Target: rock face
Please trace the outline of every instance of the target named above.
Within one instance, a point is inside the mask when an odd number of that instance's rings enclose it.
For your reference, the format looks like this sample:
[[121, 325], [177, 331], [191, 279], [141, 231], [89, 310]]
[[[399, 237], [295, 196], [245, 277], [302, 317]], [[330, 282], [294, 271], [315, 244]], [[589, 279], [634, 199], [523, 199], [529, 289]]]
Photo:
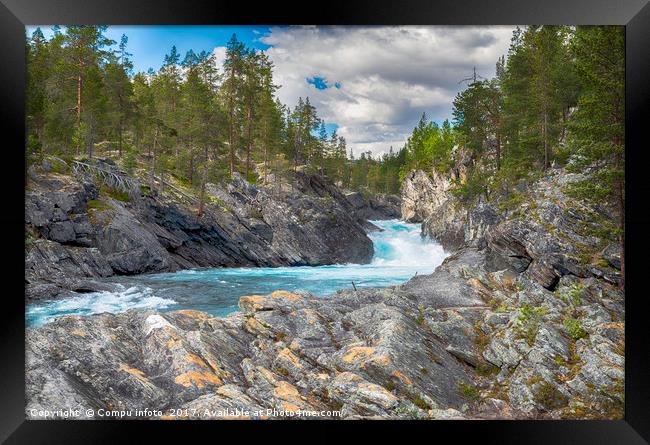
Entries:
[[414, 170], [407, 175], [403, 182], [401, 191], [402, 195], [401, 217], [407, 222], [415, 223], [424, 221], [427, 217], [431, 215], [434, 209], [439, 208], [446, 199], [446, 190], [438, 190], [428, 175], [424, 172], [420, 170]]
[[379, 220], [400, 218], [400, 205], [401, 201], [400, 196], [384, 194], [367, 195], [363, 193], [354, 191], [350, 192], [345, 192], [336, 187], [320, 175], [308, 175], [298, 172], [296, 176], [295, 187], [304, 194], [313, 195], [329, 200], [333, 200], [341, 205], [366, 229], [376, 229], [366, 221], [371, 220]]
[[468, 211], [456, 202], [451, 192], [453, 185], [457, 182], [466, 181], [468, 166], [472, 160], [471, 154], [462, 148], [456, 146], [453, 151], [454, 165], [448, 171], [442, 172], [435, 169], [429, 174], [421, 170], [415, 170], [406, 175], [403, 181], [401, 189], [401, 211], [402, 219], [409, 222], [422, 222], [422, 234], [438, 241], [447, 251], [452, 251], [464, 246], [469, 243], [475, 243], [480, 241], [474, 232], [467, 233], [466, 226], [468, 219]]
[[344, 195], [346, 199], [351, 204], [352, 208], [358, 216], [366, 220], [398, 219], [401, 215], [400, 209], [401, 201], [400, 197], [395, 195], [379, 194], [366, 197], [360, 192], [351, 192]]
[[372, 241], [366, 236], [366, 229], [375, 228], [364, 219], [371, 205], [361, 206], [362, 213], [335, 187], [322, 178], [299, 174], [296, 191], [277, 194], [251, 185], [238, 176], [225, 188], [209, 185], [209, 198], [204, 215], [197, 218], [195, 210], [176, 200], [144, 195], [126, 202], [101, 194], [92, 183], [80, 184], [66, 176], [56, 175], [34, 179], [26, 195], [25, 219], [27, 232], [31, 234], [26, 247], [27, 299], [48, 298], [79, 288], [91, 290], [101, 286], [92, 279], [118, 274], [136, 274], [148, 272], [171, 271], [189, 267], [315, 265], [369, 262], [373, 254]]
[[569, 275], [582, 278], [596, 277], [616, 286], [620, 283], [620, 272], [616, 267], [615, 254], [617, 250], [611, 242], [595, 236], [613, 216], [602, 209], [588, 207], [566, 196], [561, 190], [568, 184], [578, 179], [578, 175], [557, 171], [540, 180], [522, 194], [523, 199], [516, 209], [506, 211], [501, 216], [489, 218], [485, 239], [489, 252], [495, 254], [503, 259], [517, 272], [525, 272], [535, 281], [549, 290], [554, 290], [562, 277]]
[[[179, 415], [200, 418], [221, 418], [225, 409], [243, 409], [255, 418], [293, 413], [297, 410], [319, 411], [319, 417], [331, 417], [334, 410], [346, 418], [559, 418], [622, 419], [624, 403], [624, 293], [616, 286], [621, 274], [615, 267], [620, 256], [611, 240], [595, 238], [607, 213], [603, 210], [585, 207], [562, 194], [562, 187], [575, 177], [557, 170], [524, 191], [515, 208], [482, 204], [469, 210], [463, 229], [464, 244], [430, 275], [418, 275], [402, 285], [381, 289], [343, 290], [332, 296], [318, 298], [305, 293], [277, 291], [269, 295], [240, 297], [241, 312], [219, 319], [194, 311], [165, 312], [141, 311], [83, 317], [66, 316], [42, 327], [27, 330], [26, 360], [27, 409], [54, 409], [72, 406], [97, 409], [155, 409], [161, 412], [150, 417], [170, 416], [172, 408], [188, 408]], [[244, 184], [232, 184], [244, 196], [251, 196]], [[92, 257], [72, 257], [79, 264], [92, 261]], [[239, 196], [228, 189], [222, 197]]]
[[[69, 316], [27, 332], [27, 416], [32, 410], [65, 408], [134, 410], [147, 408], [159, 411], [148, 417], [224, 418], [226, 410], [243, 409], [245, 418], [295, 416], [297, 410], [318, 411], [318, 417], [334, 417], [337, 410], [343, 418], [622, 418], [623, 344], [623, 299], [621, 293], [596, 278], [581, 282], [565, 276], [554, 294], [521, 273], [491, 269], [482, 250], [467, 247], [450, 256], [432, 275], [419, 276], [402, 285], [386, 289], [344, 290], [330, 297], [316, 298], [308, 294], [277, 291], [269, 295], [240, 297], [241, 312], [217, 319], [198, 311], [173, 312], [131, 311], [117, 315]], [[580, 330], [562, 320], [579, 318]]]
[[[325, 300], [304, 294], [279, 291], [267, 296], [249, 296], [240, 298], [241, 312], [222, 319], [212, 318], [201, 312], [183, 311], [164, 313], [133, 311], [118, 315], [105, 314], [88, 317], [66, 317], [40, 328], [29, 330], [27, 375], [28, 399], [27, 410], [59, 407], [71, 405], [87, 408], [141, 409], [147, 407], [168, 414], [170, 408], [198, 408], [201, 412], [237, 407], [251, 411], [262, 409], [326, 411], [340, 410], [343, 416], [436, 417], [441, 409], [459, 415], [467, 401], [459, 390], [459, 381], [471, 385], [471, 370], [446, 351], [446, 345], [437, 340], [420, 317], [420, 297], [406, 290], [343, 292]], [[451, 295], [441, 307], [462, 303]]]
[[462, 209], [455, 201], [450, 191], [452, 174], [447, 176], [436, 173], [431, 177], [421, 171], [413, 171], [404, 179], [402, 211], [403, 218], [412, 221], [421, 221], [423, 233], [437, 240], [448, 250], [452, 251], [464, 246], [486, 248], [486, 255], [493, 261], [500, 261], [500, 267], [508, 267], [519, 273], [526, 271], [537, 283], [550, 290], [554, 289], [561, 277], [569, 274], [582, 278], [597, 277], [615, 285], [620, 284], [620, 250], [614, 242], [601, 239], [594, 235], [605, 228], [606, 221], [614, 217], [605, 209], [588, 207], [566, 196], [562, 191], [570, 182], [577, 180], [580, 176], [559, 170], [549, 174], [526, 189], [519, 191], [520, 201], [513, 209], [499, 208], [497, 204], [480, 201], [467, 210]]
[[450, 189], [453, 183], [452, 176], [434, 171], [432, 178], [420, 169], [411, 172], [406, 176], [402, 185], [402, 204], [401, 208], [402, 218], [408, 222], [421, 222], [423, 234], [435, 239], [447, 250], [453, 250], [462, 246], [466, 240], [464, 230], [466, 219], [466, 212], [458, 207], [450, 194]]

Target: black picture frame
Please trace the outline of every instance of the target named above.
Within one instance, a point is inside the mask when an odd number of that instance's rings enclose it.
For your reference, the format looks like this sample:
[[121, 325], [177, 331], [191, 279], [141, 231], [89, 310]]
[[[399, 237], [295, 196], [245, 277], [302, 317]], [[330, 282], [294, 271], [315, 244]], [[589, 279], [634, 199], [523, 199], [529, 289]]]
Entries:
[[[336, 4], [306, 4], [302, 6], [269, 1], [256, 5], [240, 2], [193, 0], [178, 2], [171, 0], [144, 1], [126, 0], [0, 0], [0, 115], [2, 152], [0, 222], [3, 250], [3, 281], [0, 365], [0, 439], [9, 443], [112, 443], [132, 440], [133, 431], [161, 434], [166, 438], [181, 437], [189, 432], [211, 432], [210, 440], [250, 440], [251, 431], [271, 437], [282, 427], [284, 440], [338, 439], [333, 428], [353, 429], [359, 439], [366, 441], [364, 434], [370, 432], [382, 434], [397, 433], [406, 441], [405, 432], [422, 434], [427, 441], [470, 439], [477, 443], [570, 443], [574, 444], [645, 443], [650, 439], [650, 355], [645, 306], [646, 295], [644, 279], [650, 222], [645, 209], [650, 193], [650, 183], [644, 176], [648, 158], [646, 125], [650, 103], [650, 6], [647, 0], [445, 0], [433, 2], [422, 0], [395, 1], [359, 0]], [[626, 314], [625, 421], [555, 421], [409, 422], [403, 421], [381, 422], [279, 422], [109, 421], [96, 422], [25, 420], [24, 403], [24, 300], [19, 297], [23, 289], [24, 264], [19, 260], [24, 254], [24, 196], [25, 168], [24, 151], [25, 25], [53, 24], [245, 24], [445, 24], [453, 25], [544, 24], [613, 24], [626, 26], [626, 234], [627, 241]], [[323, 436], [306, 432], [305, 428], [323, 430]], [[225, 429], [242, 436], [225, 436]]]

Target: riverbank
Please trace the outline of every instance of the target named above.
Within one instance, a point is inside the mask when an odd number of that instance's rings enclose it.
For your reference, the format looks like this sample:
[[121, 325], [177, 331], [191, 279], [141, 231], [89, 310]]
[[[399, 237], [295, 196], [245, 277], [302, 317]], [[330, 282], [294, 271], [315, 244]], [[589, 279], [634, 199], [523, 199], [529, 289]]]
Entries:
[[[26, 193], [26, 299], [32, 301], [71, 297], [74, 293], [112, 290], [102, 279], [116, 275], [132, 275], [211, 267], [252, 267], [313, 266], [343, 263], [368, 263], [373, 256], [372, 243], [366, 232], [375, 228], [365, 218], [390, 218], [399, 215], [397, 198], [366, 199], [358, 193], [344, 193], [321, 177], [297, 172], [292, 187], [264, 187], [251, 185], [237, 175], [225, 186], [208, 185], [203, 215], [197, 216], [197, 198], [159, 183], [154, 188], [142, 181], [135, 192], [127, 193], [93, 180], [91, 176], [72, 176], [70, 171], [55, 173], [50, 165], [49, 170], [32, 167]], [[107, 169], [125, 178], [130, 178], [109, 162], [95, 161], [97, 168]]]
[[420, 235], [420, 226], [395, 220], [370, 220], [379, 229], [368, 233], [373, 243], [374, 256], [369, 264], [341, 264], [321, 266], [307, 266], [186, 269], [182, 271], [134, 276], [115, 277], [105, 280], [104, 284], [115, 284], [118, 288], [112, 291], [93, 292], [55, 300], [28, 304], [26, 309], [28, 327], [38, 326], [64, 315], [90, 315], [104, 312], [119, 313], [131, 309], [155, 309], [163, 312], [186, 309], [203, 311], [213, 316], [221, 317], [238, 310], [238, 301], [241, 296], [256, 294], [269, 294], [276, 290], [295, 291], [300, 289], [318, 296], [327, 296], [341, 289], [385, 287], [396, 285], [406, 281], [417, 274], [428, 274], [441, 264], [447, 255], [439, 244]]
[[[558, 169], [524, 189], [517, 204], [481, 203], [468, 209], [463, 218], [463, 244], [430, 274], [419, 274], [402, 284], [384, 288], [346, 289], [322, 298], [303, 292], [274, 291], [266, 295], [245, 295], [238, 300], [240, 311], [219, 319], [195, 310], [168, 311], [132, 310], [124, 313], [64, 317], [27, 332], [27, 408], [118, 406], [133, 409], [158, 409], [166, 419], [177, 415], [202, 418], [205, 410], [241, 409], [250, 412], [279, 407], [284, 410], [340, 411], [343, 418], [499, 419], [505, 418], [622, 419], [624, 412], [624, 294], [616, 285], [620, 278], [615, 251], [606, 238], [599, 238], [597, 210], [564, 196], [563, 188], [573, 177]], [[439, 208], [440, 221], [448, 220]]]

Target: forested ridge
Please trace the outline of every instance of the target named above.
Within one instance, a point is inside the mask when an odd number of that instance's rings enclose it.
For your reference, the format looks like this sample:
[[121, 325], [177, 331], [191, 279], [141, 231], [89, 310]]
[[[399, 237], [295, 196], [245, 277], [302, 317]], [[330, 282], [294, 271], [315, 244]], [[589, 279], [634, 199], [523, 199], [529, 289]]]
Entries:
[[105, 156], [116, 158], [127, 171], [139, 167], [155, 175], [174, 178], [203, 196], [206, 183], [225, 181], [237, 170], [251, 182], [291, 181], [290, 171], [303, 170], [322, 173], [343, 187], [385, 193], [398, 193], [403, 177], [412, 169], [444, 173], [453, 169], [464, 156], [468, 174], [457, 180], [453, 191], [461, 205], [470, 205], [479, 200], [499, 200], [516, 206], [518, 186], [542, 177], [548, 169], [560, 166], [585, 176], [570, 187], [571, 196], [613, 208], [618, 217], [617, 224], [609, 224], [601, 236], [619, 240], [624, 250], [624, 31], [620, 26], [531, 26], [514, 31], [509, 52], [496, 61], [496, 75], [488, 80], [475, 71], [453, 102], [453, 117], [439, 124], [423, 115], [403, 147], [376, 158], [369, 151], [355, 155], [336, 132], [329, 133], [309, 98], [300, 98], [293, 110], [276, 99], [272, 63], [263, 52], [248, 48], [233, 35], [228, 43], [224, 66], [216, 66], [213, 53], [188, 51], [183, 57], [173, 46], [158, 71], [134, 73], [126, 35], [117, 43], [105, 37], [106, 26], [54, 27], [54, 35], [48, 41], [38, 28], [27, 40], [27, 154], [29, 163], [51, 155], [63, 158]]
[[590, 234], [602, 239], [618, 240], [621, 248], [621, 271], [624, 278], [624, 227], [625, 203], [624, 148], [625, 49], [623, 28], [610, 26], [532, 26], [514, 31], [508, 55], [496, 61], [496, 76], [490, 79], [483, 79], [475, 71], [466, 87], [453, 101], [453, 119], [439, 125], [423, 115], [404, 147], [403, 163], [400, 167], [400, 177], [415, 169], [443, 173], [449, 172], [463, 163], [467, 173], [456, 179], [452, 191], [460, 205], [470, 206], [481, 200], [499, 202], [501, 207], [516, 208], [521, 202], [520, 188], [544, 177], [550, 169], [563, 167], [569, 172], [582, 174], [581, 179], [572, 182], [565, 192], [574, 199], [585, 201], [603, 209], [602, 214], [587, 215], [601, 228]]
[[207, 182], [220, 182], [238, 170], [250, 181], [265, 180], [272, 173], [278, 174], [304, 167], [324, 173], [345, 185], [350, 184], [350, 170], [346, 158], [346, 141], [334, 132], [329, 134], [308, 98], [300, 98], [296, 107], [292, 109], [280, 103], [274, 94], [278, 87], [273, 80], [273, 64], [264, 53], [248, 48], [233, 35], [227, 46], [227, 55], [222, 67], [217, 67], [213, 53], [188, 51], [183, 57], [174, 46], [166, 56], [160, 70], [134, 73], [127, 47], [128, 38], [124, 35], [118, 45], [105, 37], [106, 26], [69, 26], [63, 30], [55, 27], [53, 37], [47, 41], [39, 28], [34, 32], [27, 44], [28, 76], [27, 120], [28, 124], [27, 156], [31, 159], [46, 155], [73, 156], [115, 155], [128, 170], [142, 160], [156, 173], [170, 173], [193, 187], [200, 187]]

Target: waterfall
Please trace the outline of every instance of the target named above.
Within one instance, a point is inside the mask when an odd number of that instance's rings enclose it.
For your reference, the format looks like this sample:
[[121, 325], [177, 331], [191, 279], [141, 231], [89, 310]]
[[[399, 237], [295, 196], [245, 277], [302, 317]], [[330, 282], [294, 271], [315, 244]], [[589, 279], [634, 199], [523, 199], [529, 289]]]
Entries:
[[116, 292], [96, 292], [58, 300], [28, 305], [26, 313], [28, 326], [41, 325], [63, 315], [88, 315], [105, 312], [117, 313], [132, 309], [154, 309], [162, 311], [182, 309], [203, 310], [219, 317], [238, 310], [238, 300], [242, 295], [268, 294], [276, 290], [294, 291], [300, 288], [319, 296], [325, 296], [342, 289], [352, 289], [352, 281], [357, 289], [395, 285], [408, 280], [416, 274], [429, 274], [447, 257], [441, 246], [435, 242], [421, 237], [419, 225], [406, 223], [398, 220], [372, 221], [382, 231], [369, 233], [376, 252], [370, 264], [345, 264], [311, 267], [239, 268], [219, 268], [186, 270], [178, 272], [113, 278], [108, 281], [118, 284]]

